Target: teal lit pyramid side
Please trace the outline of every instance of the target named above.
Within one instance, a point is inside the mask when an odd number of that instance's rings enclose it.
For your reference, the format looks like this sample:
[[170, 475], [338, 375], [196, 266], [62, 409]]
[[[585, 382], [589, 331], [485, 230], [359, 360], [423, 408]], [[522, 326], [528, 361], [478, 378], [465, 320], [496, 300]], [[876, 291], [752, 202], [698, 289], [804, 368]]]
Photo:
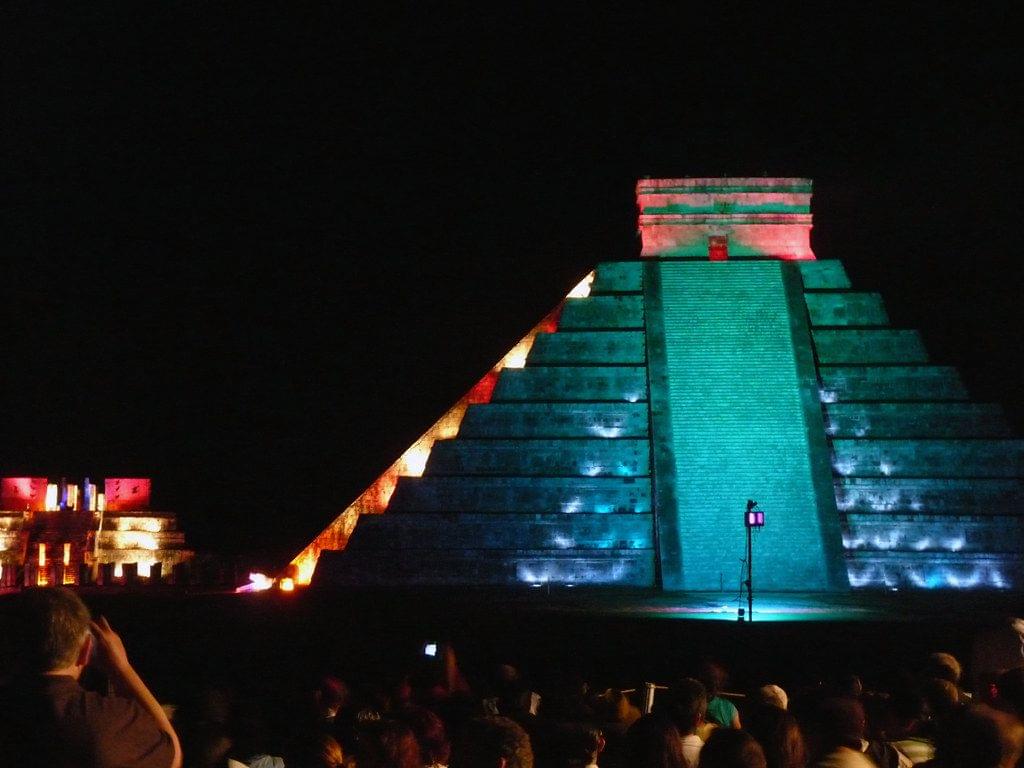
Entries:
[[653, 586], [656, 582], [642, 274], [638, 263], [601, 265], [587, 298], [567, 298], [558, 314], [557, 332], [538, 334], [522, 368], [507, 367], [499, 373], [488, 403], [469, 404], [455, 439], [436, 441], [420, 477], [399, 477], [385, 515], [362, 515], [345, 552], [323, 552], [315, 577], [346, 584], [520, 584], [554, 583]]
[[853, 588], [1019, 588], [1023, 583], [1024, 442], [1014, 438], [998, 407], [971, 402], [955, 370], [931, 362], [916, 331], [892, 328], [880, 296], [853, 290], [839, 261], [816, 261], [810, 249], [810, 182], [803, 180], [651, 180], [640, 182], [643, 259], [599, 264], [585, 294], [572, 294], [549, 317], [521, 360], [492, 371], [488, 385], [457, 407], [415, 471], [381, 479], [317, 539], [315, 582], [345, 585], [475, 584], [572, 584], [736, 591], [744, 549], [743, 513], [747, 499], [756, 499], [768, 522], [753, 538], [759, 589], [822, 591]]
[[807, 309], [812, 329], [826, 433], [831, 447], [836, 500], [851, 587], [1020, 589], [1024, 584], [1022, 520], [1024, 516], [1024, 441], [1015, 438], [999, 406], [971, 401], [955, 368], [932, 363], [917, 331], [891, 328], [880, 295], [853, 291], [839, 262], [824, 261], [801, 263]]

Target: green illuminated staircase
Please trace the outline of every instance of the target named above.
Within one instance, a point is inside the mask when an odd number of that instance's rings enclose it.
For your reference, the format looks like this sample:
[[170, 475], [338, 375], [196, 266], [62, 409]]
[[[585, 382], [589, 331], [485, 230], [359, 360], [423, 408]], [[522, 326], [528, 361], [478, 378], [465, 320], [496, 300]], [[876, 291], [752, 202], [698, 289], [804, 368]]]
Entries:
[[816, 261], [810, 249], [810, 182], [796, 179], [640, 181], [642, 259], [598, 264], [588, 297], [566, 299], [555, 332], [538, 334], [523, 367], [501, 370], [489, 402], [469, 405], [455, 437], [434, 443], [421, 477], [401, 476], [383, 515], [362, 515], [345, 551], [322, 551], [314, 581], [335, 584], [588, 584], [736, 592], [746, 537], [742, 517], [747, 499], [756, 499], [767, 518], [754, 543], [760, 589], [832, 591], [853, 588], [1020, 588], [1024, 583], [1022, 517], [1024, 510], [1024, 441], [1014, 439], [997, 406], [971, 403], [954, 369], [932, 364], [916, 331], [891, 328], [880, 296], [853, 290], [839, 261]]

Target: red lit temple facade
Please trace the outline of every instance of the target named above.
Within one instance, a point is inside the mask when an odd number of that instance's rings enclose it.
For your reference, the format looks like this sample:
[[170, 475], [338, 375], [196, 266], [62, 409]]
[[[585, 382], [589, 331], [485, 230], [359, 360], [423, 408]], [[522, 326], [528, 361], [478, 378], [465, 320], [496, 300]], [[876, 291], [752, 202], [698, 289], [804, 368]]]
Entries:
[[177, 580], [182, 579], [182, 568], [192, 560], [194, 552], [186, 548], [184, 533], [178, 530], [175, 514], [150, 510], [151, 481], [147, 478], [107, 478], [100, 487], [86, 478], [80, 483], [37, 477], [0, 477], [0, 588], [42, 585], [119, 585]]

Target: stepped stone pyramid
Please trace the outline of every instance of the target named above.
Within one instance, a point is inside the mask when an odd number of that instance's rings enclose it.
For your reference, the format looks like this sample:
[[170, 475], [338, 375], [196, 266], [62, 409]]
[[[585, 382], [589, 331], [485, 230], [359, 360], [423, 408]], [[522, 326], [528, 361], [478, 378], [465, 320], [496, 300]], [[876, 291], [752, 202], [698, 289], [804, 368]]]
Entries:
[[793, 178], [643, 179], [637, 186], [642, 251], [639, 260], [601, 263], [490, 372], [292, 562], [300, 580], [342, 585], [468, 584], [499, 585], [552, 583], [736, 591], [745, 540], [745, 501], [756, 499], [768, 522], [753, 539], [759, 589], [812, 591], [903, 587], [1020, 589], [1024, 585], [1022, 517], [1024, 510], [1024, 441], [1013, 438], [998, 406], [971, 402], [955, 369], [931, 363], [917, 331], [891, 327], [880, 295], [853, 290], [840, 262], [816, 259], [810, 245], [812, 181]]

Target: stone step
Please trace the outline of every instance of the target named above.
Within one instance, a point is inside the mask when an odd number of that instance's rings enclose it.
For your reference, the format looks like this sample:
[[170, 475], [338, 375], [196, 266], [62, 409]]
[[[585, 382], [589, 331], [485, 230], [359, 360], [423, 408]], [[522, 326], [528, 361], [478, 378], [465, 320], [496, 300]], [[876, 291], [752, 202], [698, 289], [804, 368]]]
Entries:
[[552, 367], [535, 366], [519, 369], [506, 369], [501, 372], [492, 397], [492, 402], [518, 401], [598, 401], [631, 402], [647, 401], [648, 395], [647, 373], [645, 367], [585, 367]]
[[1024, 440], [997, 439], [991, 440], [915, 439], [867, 440], [834, 439], [832, 443], [834, 472], [843, 477], [924, 477], [947, 478], [966, 477], [1017, 478], [1024, 477]]
[[643, 365], [646, 359], [645, 340], [643, 331], [560, 331], [553, 333], [542, 333], [537, 335], [527, 359], [527, 366], [542, 365]]
[[518, 440], [456, 439], [435, 442], [424, 472], [425, 475], [474, 475], [609, 476], [632, 477], [649, 475], [649, 441], [636, 439], [550, 440], [530, 439]]
[[312, 585], [345, 586], [410, 586], [414, 585], [517, 586], [556, 584], [650, 587], [654, 584], [654, 550], [604, 551], [566, 549], [556, 555], [544, 550], [492, 550], [464, 549], [460, 550], [404, 552], [399, 556], [377, 550], [355, 551], [326, 551], [321, 554]]
[[899, 329], [813, 329], [811, 333], [818, 360], [822, 365], [849, 364], [919, 364], [928, 362], [928, 356], [918, 331]]
[[642, 329], [644, 325], [644, 308], [642, 295], [627, 295], [593, 296], [585, 298], [568, 298], [564, 304], [558, 324], [559, 333], [571, 330], [604, 329]]
[[646, 403], [624, 403], [494, 403], [469, 406], [460, 427], [459, 438], [615, 438], [624, 437], [647, 438], [649, 415]]
[[540, 477], [504, 477], [426, 476], [428, 477], [401, 477], [388, 506], [388, 514], [426, 512], [482, 512], [551, 513], [568, 514], [649, 513], [651, 509], [651, 484], [649, 478], [585, 477], [550, 478]]
[[878, 293], [845, 292], [821, 292], [819, 293], [808, 293], [804, 296], [810, 320], [812, 326], [886, 326], [889, 321], [882, 298]]
[[651, 515], [630, 514], [584, 515], [547, 514], [543, 515], [517, 514], [449, 514], [439, 513], [395, 514], [389, 512], [381, 515], [364, 515], [357, 524], [358, 533], [352, 537], [347, 551], [376, 550], [440, 550], [465, 548], [506, 550], [511, 549], [566, 550], [652, 549], [653, 543], [653, 521]]
[[984, 478], [916, 478], [875, 477], [871, 478], [836, 478], [835, 487], [838, 510], [852, 514], [885, 513], [910, 515], [921, 514], [938, 514], [952, 516], [994, 515], [1024, 508], [1024, 485], [1014, 479]]
[[833, 403], [825, 405], [828, 433], [835, 438], [981, 438], [1010, 437], [1012, 432], [1000, 405], [959, 402], [933, 402], [929, 403]]
[[822, 390], [821, 395], [823, 402], [872, 401], [947, 401], [967, 400], [968, 395], [957, 371], [953, 367], [908, 365], [890, 366], [835, 366], [821, 365], [818, 369]]

